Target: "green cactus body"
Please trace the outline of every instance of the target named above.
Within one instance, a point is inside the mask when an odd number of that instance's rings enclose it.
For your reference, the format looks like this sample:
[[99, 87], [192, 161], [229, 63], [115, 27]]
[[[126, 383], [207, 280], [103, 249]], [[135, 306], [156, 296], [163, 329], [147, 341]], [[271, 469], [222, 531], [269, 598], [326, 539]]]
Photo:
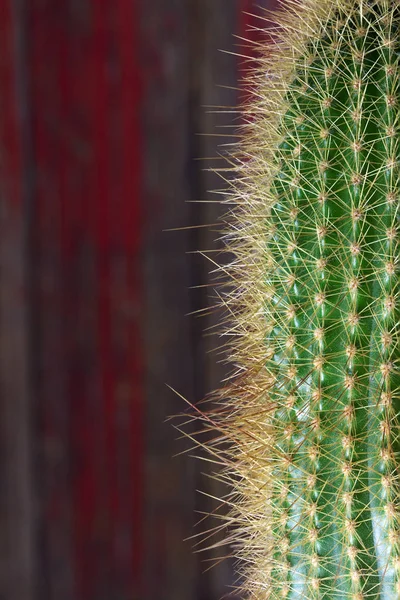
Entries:
[[286, 96], [290, 106], [281, 123], [282, 140], [276, 153], [279, 169], [271, 187], [273, 202], [269, 221], [270, 237], [266, 251], [272, 267], [266, 277], [271, 289], [266, 311], [271, 325], [267, 337], [272, 352], [267, 368], [277, 376], [269, 394], [277, 407], [273, 422], [275, 440], [272, 503], [276, 545], [270, 582], [272, 598], [400, 598], [400, 548], [398, 544], [398, 431], [397, 314], [393, 302], [398, 290], [397, 257], [398, 127], [398, 57], [395, 42], [400, 34], [392, 13], [379, 4], [350, 15], [341, 11], [331, 18], [320, 38], [311, 42]]
[[[386, 0], [304, 0], [277, 14], [277, 48], [266, 52], [254, 77], [255, 95], [245, 110], [249, 117], [236, 158], [237, 174], [229, 199], [235, 205], [226, 240], [236, 259], [222, 269], [231, 273], [231, 283], [222, 298], [229, 311], [226, 335], [231, 335], [230, 352], [237, 369], [233, 383], [222, 392], [221, 408], [206, 415], [206, 424], [219, 430], [210, 451], [227, 465], [221, 479], [228, 478], [234, 490], [227, 500], [232, 514], [227, 524], [236, 523], [227, 540], [235, 543], [246, 597], [258, 599], [393, 600], [400, 598], [399, 437], [400, 398], [398, 321], [399, 279], [398, 271], [399, 127], [399, 78], [400, 8]], [[229, 439], [229, 450], [222, 444]]]

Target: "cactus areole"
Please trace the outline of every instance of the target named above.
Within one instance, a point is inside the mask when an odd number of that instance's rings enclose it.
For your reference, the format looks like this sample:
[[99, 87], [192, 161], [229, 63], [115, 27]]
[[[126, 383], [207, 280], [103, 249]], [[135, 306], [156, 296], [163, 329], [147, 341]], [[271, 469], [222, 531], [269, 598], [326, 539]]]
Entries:
[[220, 479], [231, 482], [232, 492], [225, 500], [230, 508], [228, 539], [239, 560], [240, 585], [246, 598], [261, 600], [394, 600], [400, 598], [399, 413], [400, 409], [398, 232], [400, 99], [399, 92], [400, 10], [392, 0], [286, 0], [284, 9], [274, 14], [276, 41], [265, 48], [249, 84], [253, 97], [243, 110], [245, 121], [241, 141], [234, 156], [236, 176], [225, 200], [233, 206], [228, 214], [224, 234], [232, 261], [222, 269], [231, 276], [220, 295], [229, 315], [224, 332], [235, 369], [231, 382], [219, 393], [220, 407], [203, 414], [205, 424], [219, 431], [208, 447], [218, 463], [226, 465]]

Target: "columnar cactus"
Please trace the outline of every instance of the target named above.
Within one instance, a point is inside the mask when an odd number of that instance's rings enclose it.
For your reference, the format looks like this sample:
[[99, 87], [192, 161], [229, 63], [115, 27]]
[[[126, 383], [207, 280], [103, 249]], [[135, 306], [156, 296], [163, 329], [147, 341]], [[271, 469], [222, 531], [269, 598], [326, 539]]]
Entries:
[[204, 422], [219, 432], [208, 448], [226, 468], [221, 477], [231, 484], [229, 538], [240, 559], [243, 590], [247, 598], [265, 599], [392, 600], [400, 597], [400, 569], [399, 322], [398, 228], [399, 170], [399, 76], [400, 8], [391, 0], [286, 0], [287, 7], [276, 14], [276, 44], [266, 49], [251, 83], [252, 99], [244, 110], [246, 124], [235, 157], [237, 175], [226, 201], [233, 204], [225, 237], [233, 261], [222, 269], [231, 276], [221, 295], [223, 305], [228, 307], [229, 350], [236, 369], [231, 384], [220, 393], [220, 408], [203, 414]]

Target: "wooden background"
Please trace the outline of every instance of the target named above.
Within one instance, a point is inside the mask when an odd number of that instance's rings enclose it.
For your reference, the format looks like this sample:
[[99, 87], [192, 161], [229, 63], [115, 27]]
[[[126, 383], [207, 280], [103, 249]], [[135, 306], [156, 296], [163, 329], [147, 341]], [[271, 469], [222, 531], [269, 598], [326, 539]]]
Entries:
[[245, 63], [229, 52], [241, 51], [241, 41], [232, 35], [248, 35], [249, 25], [261, 25], [250, 14], [260, 10], [249, 0], [0, 0], [0, 595], [0, 600], [215, 600], [228, 593], [233, 571], [229, 560], [204, 573], [215, 551], [202, 556], [191, 551], [196, 511], [210, 510], [209, 500], [195, 491], [217, 492], [204, 474], [205, 466], [186, 456], [172, 457], [186, 448], [166, 418], [184, 409], [183, 401], [167, 388], [167, 383], [194, 403], [217, 386], [224, 372], [211, 351], [218, 341], [202, 333], [217, 317], [186, 317], [211, 303], [205, 287], [189, 288], [207, 283], [209, 265], [194, 251], [216, 247], [212, 230], [193, 226], [217, 222], [219, 204], [189, 202], [214, 198], [206, 191], [221, 186], [217, 176], [203, 168], [214, 167], [224, 125], [232, 125], [232, 115], [216, 113], [211, 107], [237, 105], [237, 82]]

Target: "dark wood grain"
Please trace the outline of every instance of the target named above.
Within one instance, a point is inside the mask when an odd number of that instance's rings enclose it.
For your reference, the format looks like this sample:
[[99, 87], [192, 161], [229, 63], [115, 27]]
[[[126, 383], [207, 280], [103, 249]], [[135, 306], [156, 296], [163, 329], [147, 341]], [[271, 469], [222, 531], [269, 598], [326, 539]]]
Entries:
[[34, 551], [35, 503], [32, 472], [32, 400], [29, 382], [29, 333], [28, 320], [29, 298], [27, 272], [27, 233], [26, 204], [28, 200], [27, 153], [25, 86], [23, 59], [22, 2], [3, 1], [0, 6], [0, 79], [1, 83], [0, 106], [0, 487], [0, 598], [6, 600], [33, 600], [33, 588], [35, 561]]
[[195, 540], [184, 540], [200, 531], [195, 525], [200, 513], [212, 511], [215, 504], [205, 494], [217, 496], [224, 491], [209, 478], [210, 467], [183, 454], [188, 445], [165, 419], [185, 409], [185, 402], [166, 385], [195, 404], [218, 385], [226, 370], [213, 350], [220, 344], [218, 337], [206, 333], [218, 323], [218, 312], [207, 313], [215, 301], [209, 263], [199, 252], [220, 249], [216, 224], [222, 212], [216, 196], [209, 192], [225, 185], [209, 168], [217, 167], [235, 119], [217, 108], [237, 105], [238, 60], [233, 54], [243, 43], [232, 35], [244, 33], [240, 10], [248, 0], [5, 0], [0, 3], [0, 485], [0, 600], [215, 600], [228, 592], [233, 579], [231, 560], [220, 561], [230, 548], [194, 553]]

